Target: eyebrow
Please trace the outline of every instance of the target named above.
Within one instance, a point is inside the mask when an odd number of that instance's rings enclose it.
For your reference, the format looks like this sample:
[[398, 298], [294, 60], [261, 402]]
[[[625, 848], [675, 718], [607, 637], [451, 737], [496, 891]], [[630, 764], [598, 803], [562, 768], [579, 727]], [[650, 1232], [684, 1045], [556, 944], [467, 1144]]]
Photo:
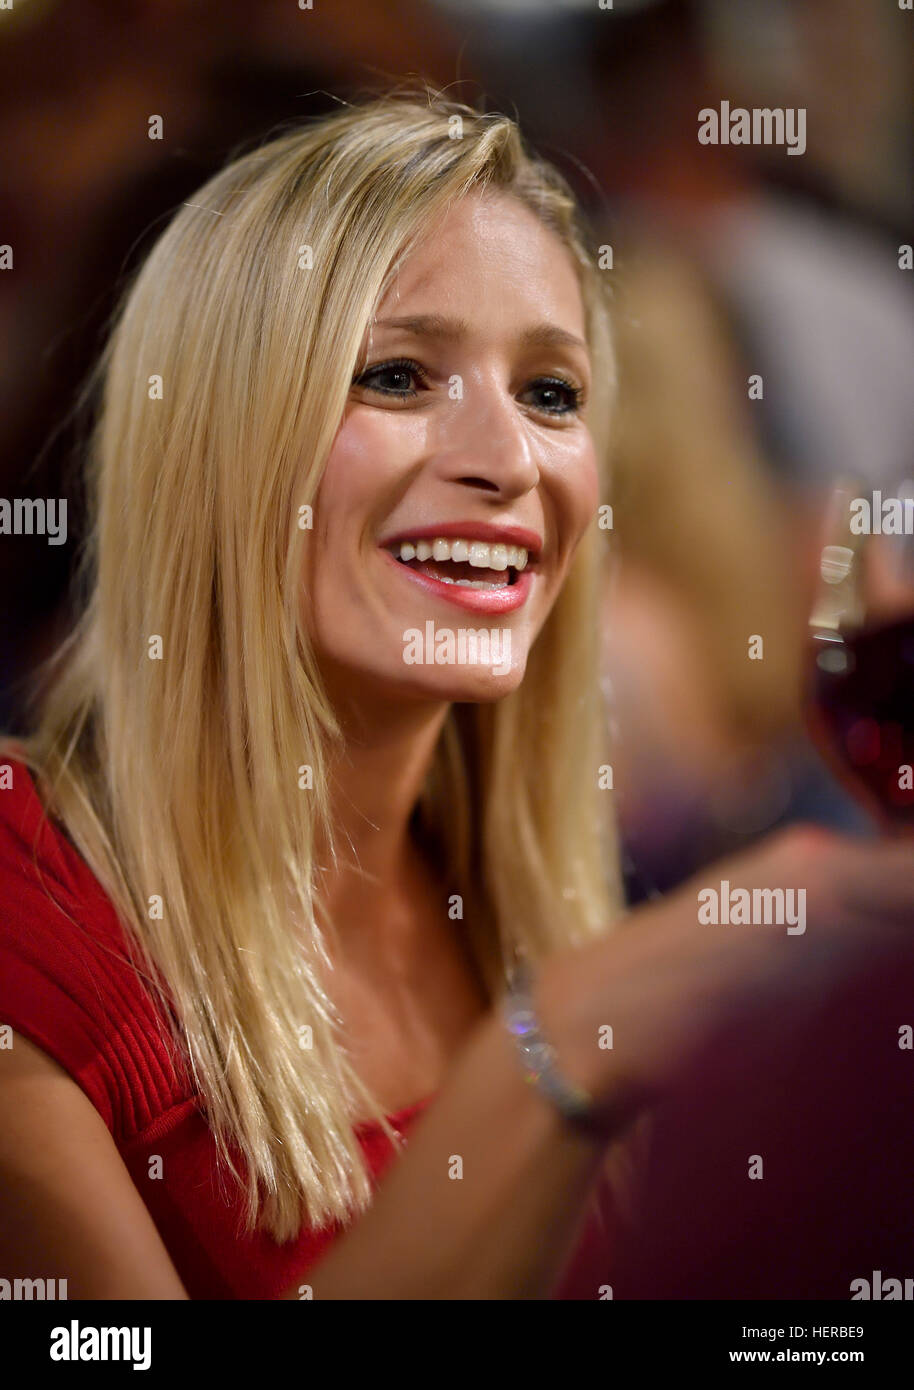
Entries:
[[[456, 340], [469, 336], [470, 328], [466, 321], [435, 314], [427, 314], [377, 320], [373, 321], [375, 327], [403, 329], [417, 336], [433, 337], [448, 340]], [[554, 324], [544, 322], [526, 328], [517, 335], [520, 343], [525, 346], [573, 346], [589, 352], [587, 343], [581, 338]]]

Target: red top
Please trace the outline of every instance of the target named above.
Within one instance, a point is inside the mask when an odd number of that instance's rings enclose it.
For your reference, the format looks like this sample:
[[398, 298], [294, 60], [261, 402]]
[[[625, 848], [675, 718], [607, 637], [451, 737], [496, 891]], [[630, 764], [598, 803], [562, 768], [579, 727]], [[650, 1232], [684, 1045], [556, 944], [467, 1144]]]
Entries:
[[[242, 1199], [228, 1175], [218, 1171], [217, 1149], [186, 1066], [158, 1021], [157, 1007], [127, 958], [124, 932], [111, 901], [58, 823], [47, 819], [29, 771], [21, 762], [0, 762], [0, 1019], [59, 1063], [80, 1086], [105, 1121], [191, 1299], [272, 1299], [301, 1279], [342, 1228], [304, 1229], [298, 1239], [282, 1247], [268, 1233], [237, 1234]], [[579, 1244], [553, 1296], [564, 1299], [597, 1298], [608, 1279], [609, 1203], [602, 1187]], [[376, 1184], [396, 1154], [378, 1125], [370, 1123], [357, 1127]], [[389, 1117], [397, 1131], [406, 1133], [434, 1097], [429, 1097]], [[150, 1177], [150, 1156], [161, 1156], [160, 1177]]]

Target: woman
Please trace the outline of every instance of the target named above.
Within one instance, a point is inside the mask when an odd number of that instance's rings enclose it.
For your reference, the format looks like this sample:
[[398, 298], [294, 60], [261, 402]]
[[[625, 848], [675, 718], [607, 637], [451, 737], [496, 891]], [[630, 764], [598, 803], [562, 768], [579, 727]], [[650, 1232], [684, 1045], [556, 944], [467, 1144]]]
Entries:
[[[68, 1280], [68, 1297], [538, 1297], [562, 1290], [600, 1176], [719, 1000], [789, 961], [795, 938], [757, 929], [709, 934], [686, 890], [614, 935], [620, 909], [599, 729], [595, 602], [601, 501], [613, 379], [606, 299], [570, 194], [557, 174], [525, 152], [513, 122], [425, 94], [394, 93], [290, 132], [230, 164], [177, 213], [128, 292], [100, 368], [104, 389], [92, 453], [94, 524], [85, 612], [40, 696], [33, 737], [7, 749], [1, 844], [4, 896], [0, 1014], [14, 1045], [0, 1051], [3, 1265]], [[898, 854], [791, 835], [770, 843], [741, 866], [746, 884], [809, 887], [809, 920], [863, 923], [887, 901], [906, 911], [913, 895]], [[537, 964], [532, 1005], [562, 1067], [523, 1063], [499, 1013], [507, 967], [520, 955]], [[577, 1296], [599, 1297], [606, 1253], [589, 1268]]]

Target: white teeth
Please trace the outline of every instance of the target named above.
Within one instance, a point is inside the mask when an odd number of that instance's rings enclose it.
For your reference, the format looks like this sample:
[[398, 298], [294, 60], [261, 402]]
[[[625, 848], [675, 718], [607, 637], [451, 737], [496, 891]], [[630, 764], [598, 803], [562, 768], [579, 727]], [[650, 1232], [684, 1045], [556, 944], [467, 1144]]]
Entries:
[[491, 589], [496, 586], [489, 582], [481, 580], [455, 579], [443, 576], [439, 576], [440, 581], [451, 585], [465, 587], [471, 587], [475, 589]]
[[[522, 547], [462, 539], [450, 540], [436, 538], [431, 542], [425, 540], [400, 542], [398, 549], [399, 558], [404, 561], [433, 559], [437, 562], [469, 563], [473, 567], [503, 571], [510, 567], [522, 571], [528, 563], [528, 551]], [[466, 580], [452, 581], [476, 586], [477, 581]]]

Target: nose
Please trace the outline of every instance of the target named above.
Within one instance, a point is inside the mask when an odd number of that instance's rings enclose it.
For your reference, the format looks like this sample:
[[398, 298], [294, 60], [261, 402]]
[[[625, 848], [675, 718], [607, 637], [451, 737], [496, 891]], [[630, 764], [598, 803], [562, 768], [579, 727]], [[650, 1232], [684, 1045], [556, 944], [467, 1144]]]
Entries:
[[514, 398], [506, 388], [493, 381], [477, 382], [464, 385], [462, 398], [455, 400], [443, 417], [435, 443], [435, 460], [442, 478], [476, 490], [493, 493], [508, 499], [522, 496], [538, 484], [540, 471], [535, 444], [531, 441], [528, 423]]

